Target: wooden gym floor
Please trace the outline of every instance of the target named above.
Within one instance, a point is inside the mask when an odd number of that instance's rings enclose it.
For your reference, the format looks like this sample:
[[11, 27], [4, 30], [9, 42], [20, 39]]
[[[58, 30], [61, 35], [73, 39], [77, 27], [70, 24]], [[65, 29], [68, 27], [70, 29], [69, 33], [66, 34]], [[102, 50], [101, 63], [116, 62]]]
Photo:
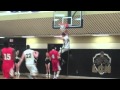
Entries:
[[[114, 78], [103, 78], [97, 77], [93, 77], [79, 76], [71, 76], [59, 75], [61, 76], [57, 79], [116, 79]], [[23, 73], [18, 77], [13, 78], [16, 79], [29, 79], [28, 76], [29, 74], [28, 73], [24, 73], [23, 75]], [[37, 77], [37, 79], [53, 79], [53, 75], [52, 74], [50, 78], [48, 78], [44, 75], [46, 74], [39, 74]], [[3, 79], [2, 73], [0, 73], [0, 79]]]

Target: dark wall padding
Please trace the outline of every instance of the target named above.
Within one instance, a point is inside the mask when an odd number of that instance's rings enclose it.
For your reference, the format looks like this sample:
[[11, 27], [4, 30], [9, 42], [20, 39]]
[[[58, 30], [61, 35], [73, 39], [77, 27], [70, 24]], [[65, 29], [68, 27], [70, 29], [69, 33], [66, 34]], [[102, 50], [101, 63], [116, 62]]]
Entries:
[[69, 51], [64, 52], [62, 55], [61, 53], [61, 58], [60, 62], [62, 70], [61, 69], [61, 74], [64, 75], [68, 75], [68, 71], [69, 59]]
[[45, 74], [46, 73], [45, 69], [46, 71], [45, 65], [45, 61], [47, 49], [32, 49], [35, 50], [39, 52], [39, 56], [37, 62], [37, 66], [39, 73], [41, 73]]
[[[112, 50], [108, 49], [104, 50], [100, 49], [75, 49], [70, 51], [72, 51], [71, 53], [73, 54], [69, 57], [72, 57], [69, 59], [69, 63], [68, 66], [69, 64], [68, 68], [69, 66], [68, 71], [69, 69], [68, 74], [70, 75], [83, 76], [98, 77], [103, 77], [116, 78], [120, 78], [120, 69], [119, 71], [120, 65], [120, 50], [116, 50], [110, 49]], [[101, 53], [99, 52], [104, 51], [104, 53], [106, 53], [110, 56], [112, 60], [111, 61], [111, 73], [107, 74], [109, 73], [106, 73], [102, 75], [101, 75], [98, 73], [93, 73], [92, 71], [92, 67], [93, 63], [92, 60], [96, 53]]]
[[[9, 44], [13, 46], [12, 47], [16, 48], [15, 49], [15, 50], [19, 50], [20, 52], [19, 57], [21, 57], [22, 53], [26, 48], [26, 38], [12, 38], [13, 40], [14, 41]], [[21, 72], [28, 72], [28, 71], [25, 65], [25, 61], [21, 64], [20, 71]], [[0, 51], [4, 46], [3, 45], [4, 39], [0, 39]], [[2, 61], [0, 61], [0, 71], [1, 69]]]
[[[120, 78], [120, 69], [119, 71], [120, 65], [120, 50], [113, 49], [109, 50], [111, 49], [103, 49], [105, 50], [99, 49], [72, 49], [71, 51], [70, 49], [69, 55], [69, 59], [64, 61], [67, 62], [61, 66], [62, 68], [61, 75], [67, 75], [82, 76], [97, 77], [112, 78]], [[96, 53], [101, 53], [99, 52], [104, 51], [104, 53], [108, 54], [111, 58], [112, 59], [111, 66], [111, 73], [107, 74], [109, 73], [104, 73], [106, 74], [101, 75], [98, 73], [93, 73], [92, 70], [93, 61], [92, 63], [93, 57], [94, 57]], [[35, 49], [40, 52], [40, 54], [37, 65], [39, 72], [40, 73], [45, 74], [46, 70], [45, 72], [45, 61], [44, 63], [45, 58], [45, 54], [47, 50], [45, 49]], [[65, 59], [66, 58], [68, 57], [67, 54], [68, 53], [64, 54]], [[53, 74], [52, 70], [51, 73]]]
[[[82, 76], [97, 77], [114, 78], [120, 78], [120, 69], [119, 71], [120, 65], [120, 50], [118, 49], [72, 49], [69, 51], [69, 56], [68, 53], [66, 55], [65, 53], [63, 57], [65, 60], [65, 64], [64, 64], [60, 67], [62, 67], [61, 75], [67, 75]], [[101, 75], [98, 73], [93, 73], [92, 70], [93, 61], [92, 63], [93, 58], [95, 55], [96, 54], [102, 52], [100, 51], [104, 51], [104, 53], [108, 54], [111, 58], [112, 62], [111, 60], [111, 73], [106, 73], [102, 75]], [[45, 74], [46, 73], [45, 68], [45, 54], [47, 50], [48, 49], [33, 49], [39, 51], [40, 54], [38, 59], [37, 66], [37, 67], [39, 71], [39, 73]], [[25, 50], [26, 43], [23, 41], [25, 43], [21, 43], [21, 45], [19, 41], [18, 44], [16, 41], [15, 48], [19, 50], [20, 50], [20, 55], [18, 56], [21, 56], [23, 51]], [[25, 65], [25, 62], [23, 62], [21, 68], [20, 67], [20, 72], [27, 73], [25, 72], [29, 72], [28, 71]], [[0, 45], [0, 49], [4, 46]], [[52, 69], [51, 67], [51, 72], [53, 75]], [[1, 67], [1, 63], [3, 62], [0, 62], [0, 67]], [[1, 68], [0, 69], [1, 71]]]

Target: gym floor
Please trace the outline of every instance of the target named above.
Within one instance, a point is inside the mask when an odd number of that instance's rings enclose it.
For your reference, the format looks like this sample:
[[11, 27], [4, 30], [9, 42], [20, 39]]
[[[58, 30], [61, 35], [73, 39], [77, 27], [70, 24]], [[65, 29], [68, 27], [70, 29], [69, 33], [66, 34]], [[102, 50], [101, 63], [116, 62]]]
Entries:
[[[93, 77], [79, 76], [71, 76], [59, 75], [61, 76], [57, 79], [116, 79], [114, 78], [103, 78], [97, 77]], [[23, 73], [19, 76], [15, 76], [14, 80], [15, 79], [29, 79], [28, 76], [30, 74], [26, 73]], [[46, 74], [39, 74], [37, 77], [37, 79], [53, 79], [53, 75], [52, 74], [50, 78], [49, 78], [44, 75]], [[3, 77], [1, 73], [0, 75], [0, 79], [3, 79]]]

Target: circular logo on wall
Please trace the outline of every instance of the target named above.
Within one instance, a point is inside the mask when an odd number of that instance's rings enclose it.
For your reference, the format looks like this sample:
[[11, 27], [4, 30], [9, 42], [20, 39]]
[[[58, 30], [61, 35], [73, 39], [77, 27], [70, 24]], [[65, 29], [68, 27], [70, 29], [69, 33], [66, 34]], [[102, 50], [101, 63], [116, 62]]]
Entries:
[[92, 72], [95, 73], [100, 73], [98, 74], [102, 75], [106, 73], [111, 73], [111, 60], [110, 56], [102, 51], [99, 53], [95, 54], [94, 58], [93, 56], [93, 61]]

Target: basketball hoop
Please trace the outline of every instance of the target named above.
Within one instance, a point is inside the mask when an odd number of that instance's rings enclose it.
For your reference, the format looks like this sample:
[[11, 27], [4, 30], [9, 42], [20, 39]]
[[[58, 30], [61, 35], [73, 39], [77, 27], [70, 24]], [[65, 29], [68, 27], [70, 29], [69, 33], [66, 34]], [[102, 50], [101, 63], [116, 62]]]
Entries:
[[60, 29], [63, 33], [65, 30], [68, 26], [68, 24], [66, 23], [60, 23], [59, 26], [60, 24]]

